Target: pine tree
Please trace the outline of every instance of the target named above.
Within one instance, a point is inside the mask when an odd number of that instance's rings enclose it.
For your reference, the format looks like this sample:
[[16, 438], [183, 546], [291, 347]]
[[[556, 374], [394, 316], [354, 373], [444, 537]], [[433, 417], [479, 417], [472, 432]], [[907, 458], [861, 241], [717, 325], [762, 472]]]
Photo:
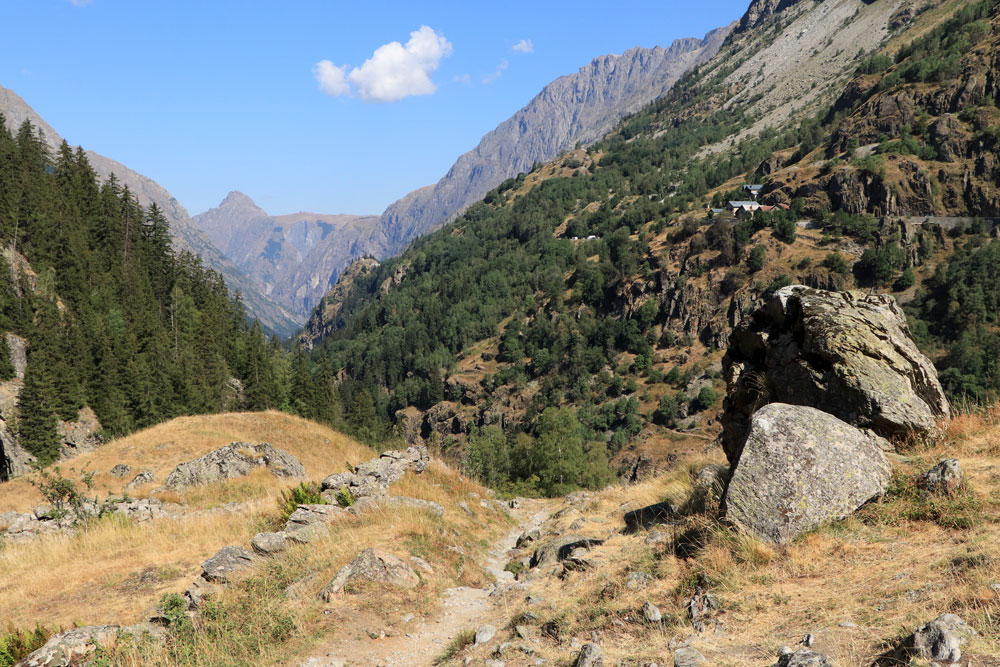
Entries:
[[18, 434], [21, 445], [43, 465], [53, 462], [59, 457], [59, 439], [57, 429], [56, 411], [52, 404], [51, 399], [55, 394], [51, 364], [42, 351], [32, 351], [29, 355], [25, 373], [24, 384], [18, 399]]

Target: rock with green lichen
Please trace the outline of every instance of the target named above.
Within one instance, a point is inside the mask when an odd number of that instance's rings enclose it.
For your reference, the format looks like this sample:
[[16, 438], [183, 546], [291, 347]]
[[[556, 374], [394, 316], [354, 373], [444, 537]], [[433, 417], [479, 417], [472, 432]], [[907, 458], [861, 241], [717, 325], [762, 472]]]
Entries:
[[778, 544], [785, 544], [802, 533], [830, 521], [846, 517], [868, 500], [885, 492], [891, 479], [891, 466], [883, 450], [887, 443], [880, 437], [860, 430], [833, 416], [811, 407], [774, 403], [761, 408], [753, 415], [749, 433], [740, 455], [733, 465], [732, 475], [723, 502], [723, 516], [729, 522], [765, 540]]
[[857, 427], [872, 430], [885, 438], [932, 432], [940, 420], [950, 417], [949, 406], [932, 364], [918, 349], [910, 336], [905, 317], [892, 295], [869, 295], [859, 292], [833, 292], [792, 285], [782, 289], [734, 330], [723, 364], [729, 391], [722, 416], [722, 443], [730, 461], [736, 460], [749, 428], [751, 416], [763, 404], [778, 402], [815, 407]]

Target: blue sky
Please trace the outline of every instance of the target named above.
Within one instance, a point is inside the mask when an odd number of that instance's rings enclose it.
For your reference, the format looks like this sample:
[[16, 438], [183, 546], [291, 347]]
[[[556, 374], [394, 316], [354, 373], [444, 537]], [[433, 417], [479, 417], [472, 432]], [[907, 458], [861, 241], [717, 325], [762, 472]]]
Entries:
[[17, 92], [69, 141], [105, 154], [160, 182], [194, 214], [218, 204], [230, 189], [242, 190], [273, 215], [305, 210], [327, 213], [381, 213], [385, 206], [415, 188], [438, 181], [459, 154], [477, 145], [479, 138], [524, 105], [550, 80], [577, 70], [598, 55], [621, 52], [634, 46], [665, 46], [678, 37], [697, 36], [740, 17], [749, 0], [614, 2], [327, 2], [316, 0], [223, 1], [151, 0], [0, 0], [5, 27], [0, 84]]

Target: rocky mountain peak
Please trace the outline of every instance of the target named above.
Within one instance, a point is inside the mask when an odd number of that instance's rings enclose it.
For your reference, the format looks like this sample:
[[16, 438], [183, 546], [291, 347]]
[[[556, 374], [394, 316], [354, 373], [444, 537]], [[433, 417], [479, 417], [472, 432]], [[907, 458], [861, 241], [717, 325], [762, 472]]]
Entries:
[[759, 27], [763, 24], [771, 17], [798, 3], [802, 0], [753, 0], [736, 27], [733, 31], [734, 34], [741, 34], [747, 31], [755, 29]]

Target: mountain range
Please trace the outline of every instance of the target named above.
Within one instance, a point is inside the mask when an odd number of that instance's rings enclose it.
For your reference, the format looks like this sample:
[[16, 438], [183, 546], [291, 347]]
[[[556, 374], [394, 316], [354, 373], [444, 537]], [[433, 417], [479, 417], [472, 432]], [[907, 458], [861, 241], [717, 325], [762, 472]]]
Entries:
[[[189, 251], [200, 257], [205, 264], [223, 276], [231, 290], [239, 291], [247, 311], [261, 322], [266, 330], [284, 337], [288, 336], [302, 324], [304, 318], [264, 295], [254, 282], [218, 249], [198, 226], [193, 223], [186, 209], [160, 184], [110, 158], [88, 150], [87, 157], [99, 177], [105, 181], [113, 174], [121, 185], [128, 187], [144, 207], [156, 202], [169, 221], [171, 234], [176, 248]], [[42, 132], [50, 149], [56, 149], [63, 140], [59, 133], [19, 96], [11, 90], [0, 87], [0, 112], [4, 116], [8, 129], [14, 133], [26, 119]]]
[[510, 118], [485, 135], [475, 148], [462, 155], [436, 184], [417, 189], [390, 205], [381, 216], [321, 216], [307, 213], [271, 218], [245, 197], [230, 195], [219, 207], [195, 216], [194, 220], [236, 265], [256, 280], [261, 291], [298, 315], [308, 316], [350, 261], [366, 255], [382, 259], [401, 253], [412, 240], [450, 220], [503, 181], [526, 171], [580, 144], [588, 144], [603, 136], [622, 118], [665, 94], [684, 73], [713, 57], [733, 26], [713, 30], [700, 39], [688, 38], [675, 40], [669, 47], [633, 48], [622, 54], [600, 56], [575, 73], [557, 78]]

